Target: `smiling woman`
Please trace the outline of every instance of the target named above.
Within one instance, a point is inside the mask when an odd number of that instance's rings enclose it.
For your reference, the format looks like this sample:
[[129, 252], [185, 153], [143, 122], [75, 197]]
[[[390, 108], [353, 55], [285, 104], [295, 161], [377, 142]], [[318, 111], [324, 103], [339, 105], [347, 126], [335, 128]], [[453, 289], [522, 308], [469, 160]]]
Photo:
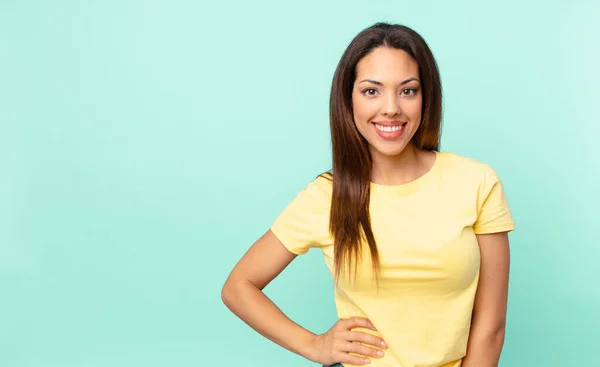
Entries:
[[[382, 152], [386, 155], [398, 155], [408, 144], [420, 125], [421, 120], [422, 96], [420, 91], [419, 68], [416, 62], [409, 54], [402, 50], [380, 47], [365, 57], [356, 65], [358, 81], [353, 88], [352, 100], [354, 116], [357, 128], [363, 137], [369, 142], [371, 155]], [[377, 139], [374, 134], [384, 139]]]
[[[368, 143], [370, 154], [374, 163], [387, 161], [386, 157], [400, 157], [400, 153], [404, 151], [404, 156], [415, 147], [409, 143], [420, 127], [423, 102], [419, 77], [419, 67], [415, 60], [405, 51], [387, 47], [378, 47], [358, 62], [356, 68], [357, 78], [360, 82], [355, 83], [352, 94], [353, 115], [357, 129]], [[376, 176], [373, 180], [385, 183], [387, 178], [380, 175], [386, 171], [380, 167], [374, 167]], [[438, 134], [437, 130], [431, 133]]]
[[[364, 30], [353, 39], [340, 60], [333, 79], [330, 102], [333, 168], [306, 185], [281, 213], [269, 229], [248, 251], [233, 269], [222, 289], [222, 299], [231, 310], [255, 330], [283, 347], [325, 366], [428, 367], [491, 367], [497, 365], [503, 344], [508, 285], [509, 246], [507, 233], [515, 228], [500, 179], [491, 167], [474, 159], [439, 151], [442, 103], [440, 78], [435, 60], [425, 41], [413, 30], [405, 26], [379, 23]], [[335, 298], [339, 319], [326, 333], [316, 335], [291, 321], [262, 291], [297, 255], [306, 253], [311, 248], [320, 248], [335, 283]]]

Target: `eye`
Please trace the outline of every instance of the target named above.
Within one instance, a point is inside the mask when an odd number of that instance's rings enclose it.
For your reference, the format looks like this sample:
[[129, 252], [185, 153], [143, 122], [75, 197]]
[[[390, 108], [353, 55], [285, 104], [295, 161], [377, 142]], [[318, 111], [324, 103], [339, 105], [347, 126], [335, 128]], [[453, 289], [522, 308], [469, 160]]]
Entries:
[[403, 90], [402, 90], [401, 94], [404, 95], [410, 96], [414, 96], [417, 92], [417, 89], [415, 88], [408, 88]]
[[373, 97], [378, 93], [377, 89], [373, 88], [367, 88], [362, 91], [362, 94], [368, 97]]

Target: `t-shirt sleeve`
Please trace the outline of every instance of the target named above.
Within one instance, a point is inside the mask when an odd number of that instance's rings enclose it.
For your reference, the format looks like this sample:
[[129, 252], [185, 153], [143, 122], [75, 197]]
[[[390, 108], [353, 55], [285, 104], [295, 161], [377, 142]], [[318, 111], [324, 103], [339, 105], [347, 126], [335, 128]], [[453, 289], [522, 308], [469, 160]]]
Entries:
[[286, 206], [273, 223], [270, 229], [274, 234], [290, 252], [300, 255], [306, 253], [311, 247], [321, 247], [326, 243], [328, 236], [329, 212], [331, 196], [327, 186], [328, 186], [327, 178], [319, 177], [303, 188], [290, 203]]
[[480, 187], [478, 198], [478, 217], [473, 226], [475, 234], [481, 234], [501, 232], [515, 230], [515, 225], [510, 210], [502, 183], [498, 175], [491, 167], [487, 166], [485, 175]]

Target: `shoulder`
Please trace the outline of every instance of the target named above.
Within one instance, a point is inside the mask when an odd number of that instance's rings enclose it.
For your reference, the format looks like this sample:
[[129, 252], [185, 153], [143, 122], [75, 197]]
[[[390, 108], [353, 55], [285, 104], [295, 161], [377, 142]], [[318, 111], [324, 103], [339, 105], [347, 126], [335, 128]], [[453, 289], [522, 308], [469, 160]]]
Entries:
[[462, 192], [476, 192], [479, 197], [484, 197], [494, 188], [502, 185], [501, 179], [495, 169], [489, 164], [480, 160], [471, 157], [463, 156], [450, 152], [443, 152], [441, 155], [441, 171], [442, 181], [445, 186], [453, 188]]
[[331, 195], [332, 190], [333, 186], [332, 175], [329, 173], [323, 173], [307, 184], [306, 189], [309, 190], [314, 191], [315, 194], [327, 195]]
[[462, 177], [475, 179], [484, 180], [488, 177], [497, 176], [496, 172], [489, 164], [472, 157], [464, 156], [451, 152], [441, 152], [440, 154], [442, 158], [441, 163], [443, 169], [449, 173], [458, 175]]
[[317, 207], [321, 208], [330, 204], [332, 193], [332, 183], [330, 175], [323, 174], [307, 182], [306, 182], [297, 194], [294, 201], [299, 203], [306, 208], [311, 207], [317, 208]]

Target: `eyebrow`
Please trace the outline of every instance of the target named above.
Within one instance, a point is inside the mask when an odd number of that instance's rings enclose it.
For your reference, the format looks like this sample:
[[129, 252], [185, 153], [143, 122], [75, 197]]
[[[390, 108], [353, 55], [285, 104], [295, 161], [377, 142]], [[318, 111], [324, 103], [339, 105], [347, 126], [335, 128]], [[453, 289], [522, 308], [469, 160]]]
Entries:
[[[368, 82], [376, 85], [383, 86], [383, 83], [378, 81], [367, 79], [365, 79], [361, 81], [358, 83]], [[400, 83], [400, 85], [403, 85], [414, 80], [418, 81], [418, 78], [414, 77], [412, 77], [410, 78], [405, 80]]]

